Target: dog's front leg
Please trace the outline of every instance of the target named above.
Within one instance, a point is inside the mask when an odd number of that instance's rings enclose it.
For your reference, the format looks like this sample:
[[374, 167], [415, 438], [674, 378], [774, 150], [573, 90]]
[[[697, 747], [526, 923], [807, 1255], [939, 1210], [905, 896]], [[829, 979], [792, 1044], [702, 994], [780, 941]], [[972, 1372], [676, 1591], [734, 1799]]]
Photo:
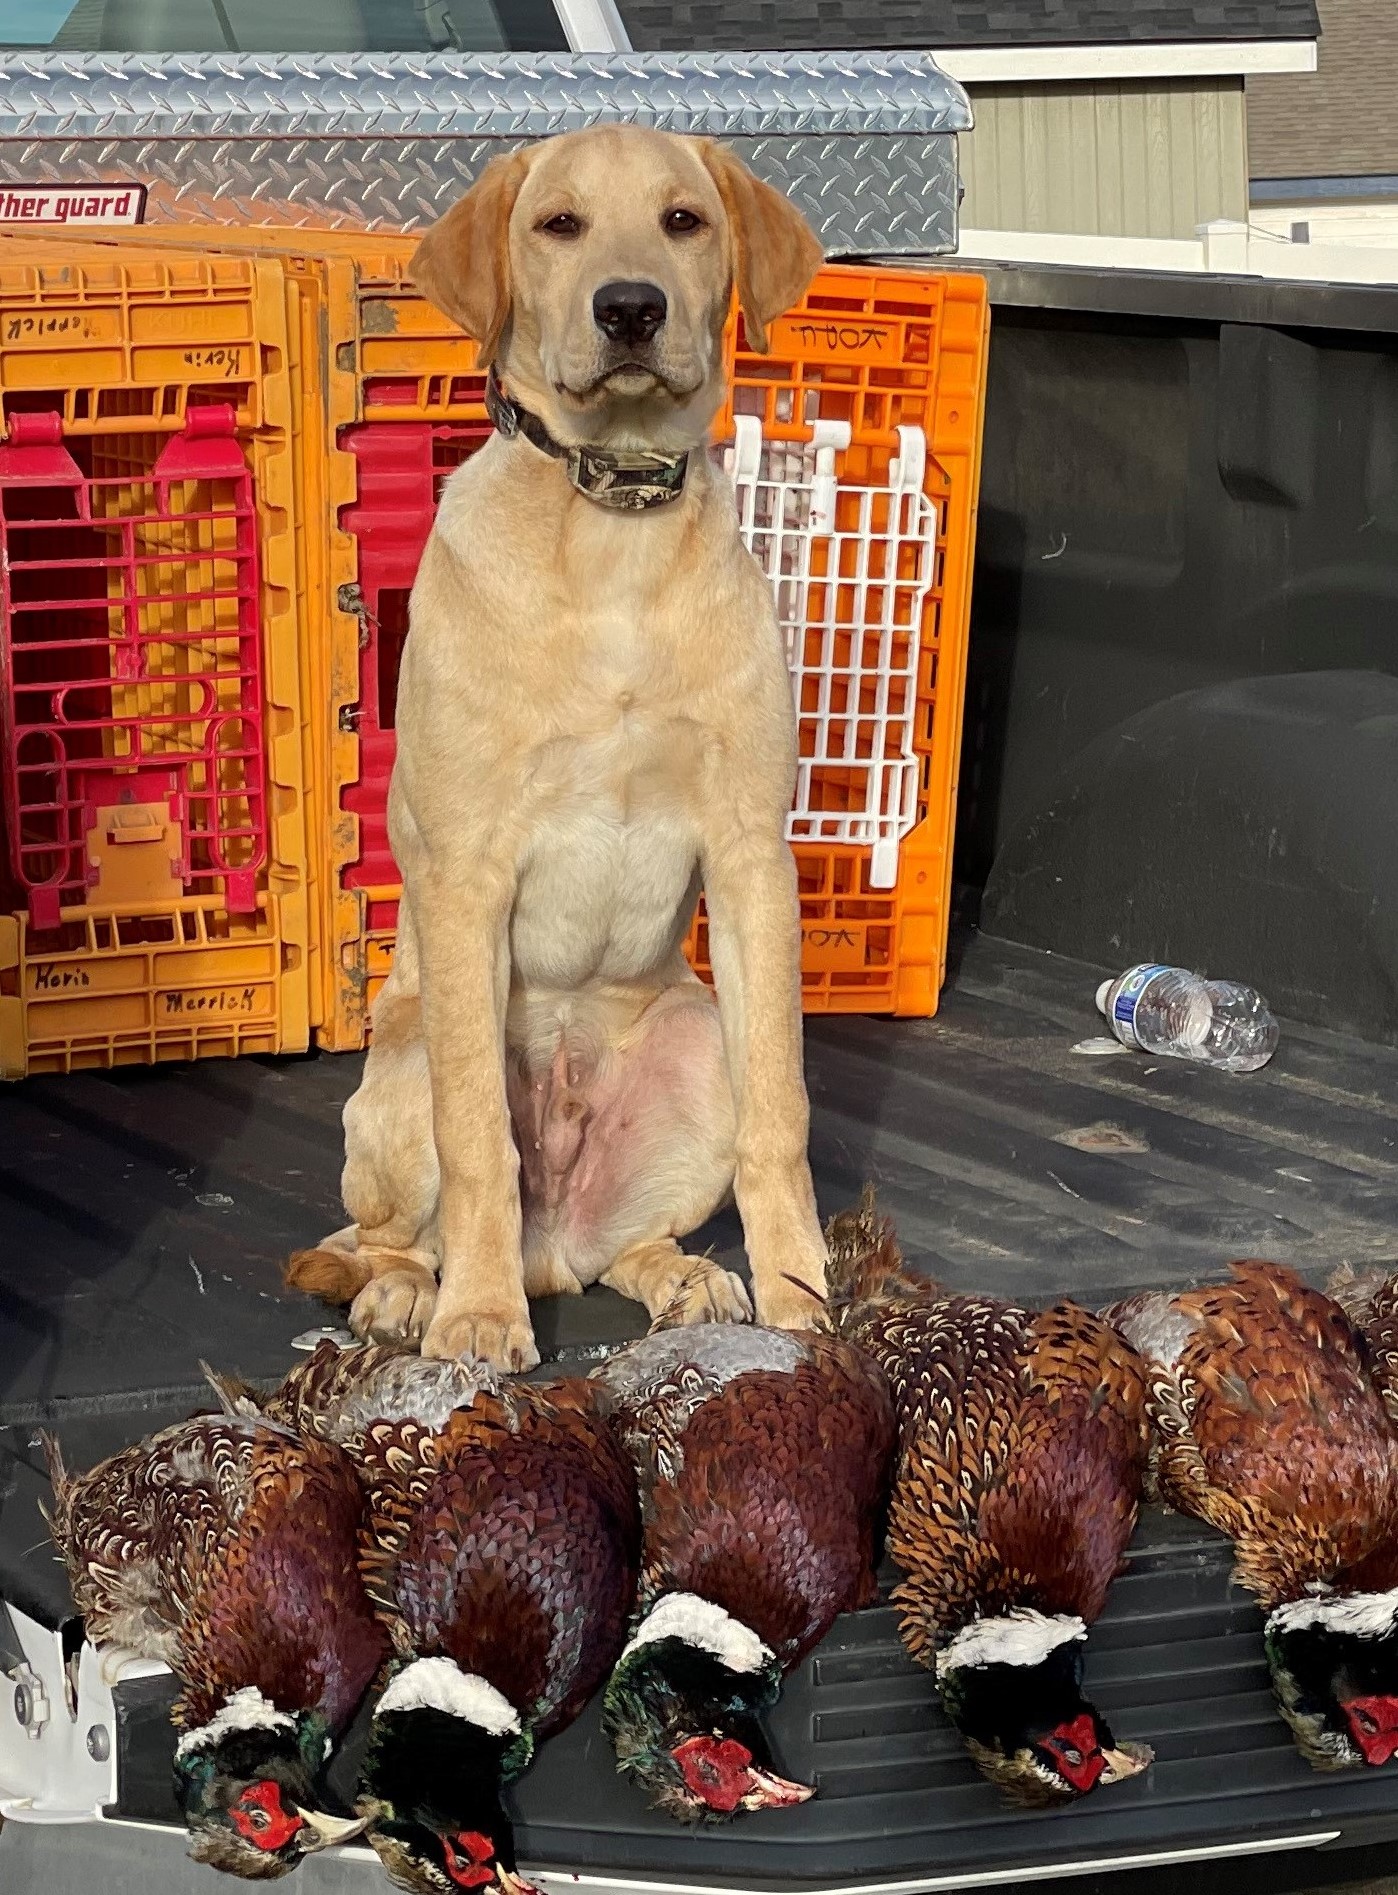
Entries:
[[778, 1327], [809, 1327], [823, 1320], [826, 1250], [818, 1217], [808, 1159], [809, 1109], [802, 1064], [799, 903], [794, 858], [777, 823], [748, 826], [741, 811], [710, 804], [711, 829], [703, 851], [704, 886], [710, 926], [710, 948], [737, 1119], [735, 1195], [744, 1227], [759, 1322]]
[[484, 871], [479, 863], [429, 869], [414, 879], [412, 894], [421, 967], [421, 1002], [431, 1084], [434, 1136], [440, 1171], [439, 1218], [442, 1262], [437, 1306], [422, 1345], [424, 1354], [445, 1358], [472, 1354], [508, 1371], [530, 1368], [538, 1362], [524, 1289], [518, 1166], [505, 1089], [504, 1028], [510, 976], [509, 917], [514, 883], [507, 876]]

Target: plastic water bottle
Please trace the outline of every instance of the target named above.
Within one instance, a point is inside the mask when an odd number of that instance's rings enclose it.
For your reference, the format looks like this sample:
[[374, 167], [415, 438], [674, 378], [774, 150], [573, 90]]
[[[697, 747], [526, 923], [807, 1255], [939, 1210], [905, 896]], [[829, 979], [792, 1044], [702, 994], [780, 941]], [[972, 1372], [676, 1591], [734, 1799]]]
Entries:
[[1252, 988], [1233, 982], [1208, 980], [1189, 971], [1160, 964], [1140, 964], [1100, 986], [1096, 1001], [1118, 1041], [1132, 1050], [1189, 1060], [1229, 1072], [1253, 1072], [1269, 1062], [1278, 1044], [1279, 1028], [1264, 999]]

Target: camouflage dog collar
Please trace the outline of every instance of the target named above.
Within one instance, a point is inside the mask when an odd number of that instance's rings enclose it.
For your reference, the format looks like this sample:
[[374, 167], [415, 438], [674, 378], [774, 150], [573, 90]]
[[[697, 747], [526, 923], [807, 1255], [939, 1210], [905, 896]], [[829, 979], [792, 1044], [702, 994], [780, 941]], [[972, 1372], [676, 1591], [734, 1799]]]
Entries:
[[488, 375], [485, 394], [486, 409], [493, 426], [504, 438], [522, 437], [544, 453], [563, 462], [572, 486], [599, 505], [619, 510], [645, 510], [670, 503], [682, 495], [689, 458], [688, 452], [674, 456], [580, 446], [567, 447], [555, 440], [538, 417], [505, 395], [493, 370]]

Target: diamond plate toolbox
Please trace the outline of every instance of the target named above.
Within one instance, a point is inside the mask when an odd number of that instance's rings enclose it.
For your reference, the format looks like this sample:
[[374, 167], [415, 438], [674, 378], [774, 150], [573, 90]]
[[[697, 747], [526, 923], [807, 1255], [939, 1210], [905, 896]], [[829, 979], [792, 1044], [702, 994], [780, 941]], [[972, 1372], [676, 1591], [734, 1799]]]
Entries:
[[828, 256], [931, 255], [955, 249], [959, 200], [956, 134], [972, 124], [966, 95], [925, 53], [783, 54], [307, 55], [0, 55], [0, 186], [143, 185], [148, 223], [222, 223], [406, 229], [432, 222], [495, 155], [531, 140], [608, 118], [727, 140], [756, 172], [790, 196], [814, 224]]

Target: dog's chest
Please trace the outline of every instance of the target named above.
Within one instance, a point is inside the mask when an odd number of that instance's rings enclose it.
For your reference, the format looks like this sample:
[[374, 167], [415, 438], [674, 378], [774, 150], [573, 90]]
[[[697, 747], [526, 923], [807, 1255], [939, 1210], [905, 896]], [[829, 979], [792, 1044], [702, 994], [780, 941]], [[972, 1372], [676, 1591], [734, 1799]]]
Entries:
[[645, 977], [665, 959], [692, 901], [698, 851], [695, 809], [704, 758], [700, 733], [673, 702], [659, 701], [632, 682], [612, 680], [602, 696], [590, 690], [582, 696], [568, 731], [541, 744], [534, 758], [524, 810], [525, 834], [512, 928], [512, 945], [517, 977], [528, 983], [571, 986], [590, 978], [621, 980]]

